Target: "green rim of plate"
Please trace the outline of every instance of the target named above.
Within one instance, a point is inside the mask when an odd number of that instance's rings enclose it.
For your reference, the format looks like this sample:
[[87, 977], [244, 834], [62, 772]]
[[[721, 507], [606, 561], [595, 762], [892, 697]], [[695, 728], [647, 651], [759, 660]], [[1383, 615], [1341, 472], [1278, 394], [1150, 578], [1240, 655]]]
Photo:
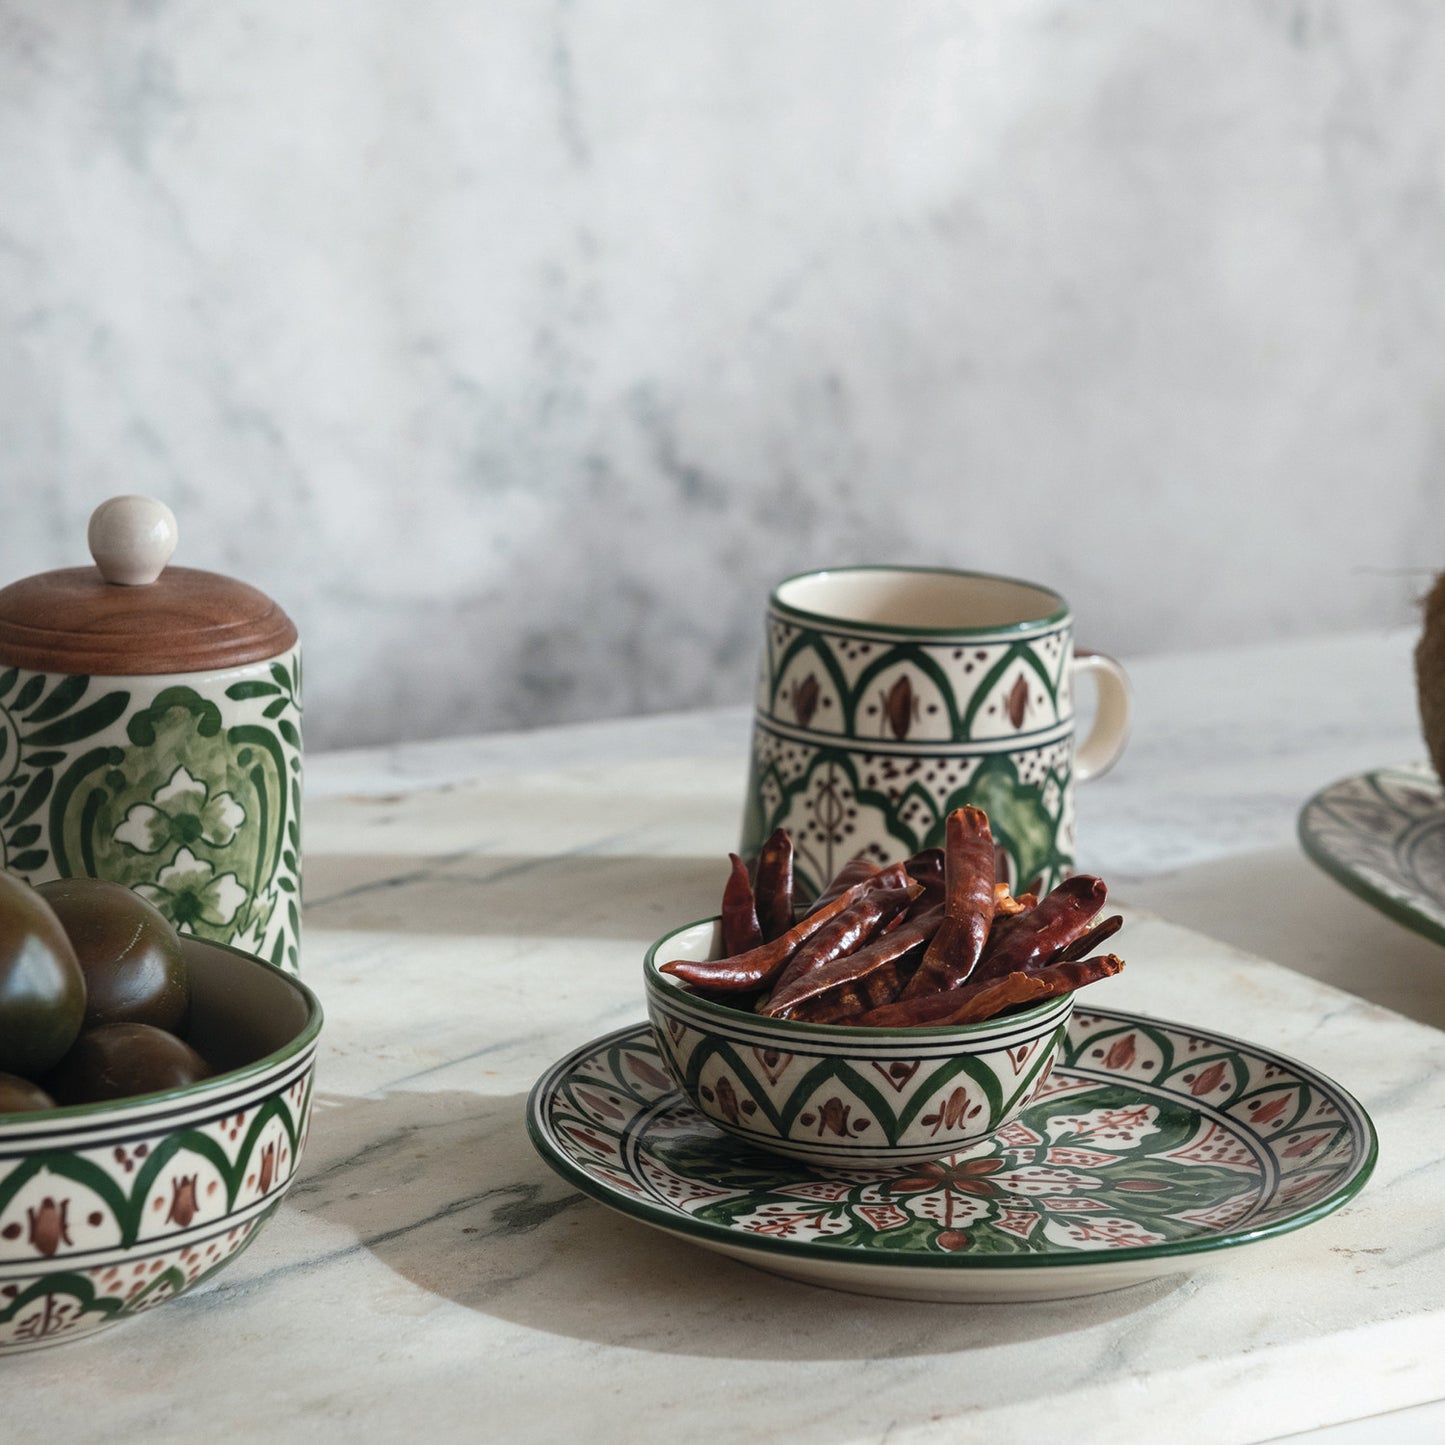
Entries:
[[[1256, 1058], [1283, 1068], [1329, 1095], [1364, 1147], [1354, 1168], [1330, 1193], [1293, 1213], [1254, 1228], [1227, 1229], [1193, 1239], [1092, 1251], [1000, 1255], [873, 1253], [822, 1242], [803, 1244], [737, 1230], [616, 1191], [571, 1161], [553, 1141], [544, 1122], [545, 1110], [560, 1080], [582, 1059], [631, 1037], [651, 1038], [650, 1025], [635, 1024], [614, 1030], [573, 1050], [539, 1078], [528, 1095], [526, 1121], [532, 1145], [552, 1169], [598, 1203], [670, 1233], [702, 1239], [736, 1251], [844, 1263], [859, 1267], [1007, 1271], [1063, 1267], [1081, 1269], [1115, 1266], [1135, 1261], [1195, 1256], [1275, 1237], [1309, 1225], [1337, 1210], [1357, 1195], [1371, 1176], [1378, 1157], [1378, 1135], [1367, 1112], [1349, 1092], [1323, 1075], [1285, 1055], [1220, 1034], [1123, 1011], [1091, 1008], [1089, 1016], [1132, 1025], [1149, 1025], [1188, 1032], [1190, 1036], [1231, 1049], [1244, 1049]], [[691, 1107], [676, 1088], [665, 1092], [627, 1123], [625, 1134], [629, 1136], [663, 1105]], [[1177, 1097], [1171, 1091], [1138, 1086], [1140, 1096]], [[807, 1171], [806, 1165], [778, 1161], [780, 1171]], [[702, 1128], [713, 1128], [702, 1115], [696, 1116]], [[1074, 1070], [1090, 1077], [1098, 1071]]]
[[1402, 768], [1380, 768], [1342, 778], [1315, 793], [1305, 804], [1298, 814], [1296, 832], [1302, 850], [1311, 861], [1341, 886], [1397, 923], [1445, 947], [1445, 923], [1380, 887], [1335, 853], [1323, 842], [1310, 817], [1313, 810], [1330, 807], [1342, 789], [1363, 784], [1372, 788], [1383, 805], [1394, 806], [1379, 790], [1380, 779], [1397, 777], [1428, 790], [1440, 791], [1443, 816], [1445, 812], [1445, 792], [1431, 773]]

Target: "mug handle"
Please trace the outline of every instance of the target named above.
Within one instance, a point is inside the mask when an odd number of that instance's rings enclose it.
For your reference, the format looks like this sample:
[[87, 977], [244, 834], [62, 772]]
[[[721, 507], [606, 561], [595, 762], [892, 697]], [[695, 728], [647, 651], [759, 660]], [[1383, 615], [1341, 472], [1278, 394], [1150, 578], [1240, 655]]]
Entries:
[[1127, 742], [1132, 709], [1132, 692], [1127, 673], [1118, 661], [1104, 654], [1084, 650], [1075, 652], [1074, 661], [1075, 678], [1084, 671], [1093, 673], [1098, 695], [1097, 711], [1089, 735], [1076, 746], [1074, 776], [1080, 782], [1102, 775], [1118, 760]]

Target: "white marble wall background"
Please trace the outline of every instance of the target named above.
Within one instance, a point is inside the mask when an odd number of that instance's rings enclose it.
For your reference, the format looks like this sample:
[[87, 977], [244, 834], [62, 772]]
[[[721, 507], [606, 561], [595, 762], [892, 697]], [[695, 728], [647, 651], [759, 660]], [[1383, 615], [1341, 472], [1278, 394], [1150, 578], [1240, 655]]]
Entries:
[[119, 490], [161, 495], [182, 517], [182, 561], [244, 576], [276, 595], [296, 617], [307, 647], [309, 744], [373, 741], [747, 699], [767, 585], [795, 569], [848, 559], [940, 561], [1052, 580], [1074, 599], [1086, 641], [1123, 653], [1408, 621], [1427, 574], [1445, 563], [1445, 12], [1423, 3], [948, 3], [438, 0], [0, 1], [0, 579], [80, 560], [89, 508]]

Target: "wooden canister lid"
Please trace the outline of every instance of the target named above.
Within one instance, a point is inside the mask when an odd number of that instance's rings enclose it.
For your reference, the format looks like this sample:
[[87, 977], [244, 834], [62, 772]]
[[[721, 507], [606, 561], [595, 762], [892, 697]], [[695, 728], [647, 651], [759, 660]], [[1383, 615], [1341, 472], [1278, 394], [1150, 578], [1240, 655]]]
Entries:
[[0, 664], [48, 672], [114, 676], [196, 672], [241, 665], [275, 656], [295, 645], [297, 629], [279, 606], [262, 592], [234, 579], [195, 569], [165, 566], [177, 542], [175, 518], [164, 504], [145, 498], [120, 496], [102, 504], [91, 518], [89, 541], [96, 565], [41, 573], [0, 589]]

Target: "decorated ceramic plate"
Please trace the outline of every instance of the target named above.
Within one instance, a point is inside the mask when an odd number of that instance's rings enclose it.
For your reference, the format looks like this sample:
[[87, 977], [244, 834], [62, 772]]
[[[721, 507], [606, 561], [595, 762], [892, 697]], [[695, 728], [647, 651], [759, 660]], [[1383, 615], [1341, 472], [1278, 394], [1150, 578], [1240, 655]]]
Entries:
[[980, 1145], [930, 1164], [890, 1170], [819, 1171], [747, 1148], [715, 1129], [675, 1088], [645, 1023], [581, 1046], [538, 1080], [528, 1103], [528, 1132], [545, 1160], [584, 1194], [646, 1223], [774, 1273], [850, 1291], [901, 1298], [965, 1301], [1048, 1299], [1101, 1292], [1187, 1269], [1192, 1256], [1273, 1236], [1310, 1224], [1347, 1202], [1365, 1184], [1377, 1157], [1374, 1128], [1360, 1105], [1338, 1085], [1297, 1063], [1245, 1043], [1128, 1014], [1075, 1009], [1068, 1040], [1040, 1094], [1019, 1119]]
[[1445, 793], [1432, 769], [1421, 766], [1378, 770], [1339, 781], [1315, 795], [1302, 809], [1298, 823], [1299, 838], [1306, 854], [1337, 881], [1396, 920], [1439, 943], [1445, 943]]

